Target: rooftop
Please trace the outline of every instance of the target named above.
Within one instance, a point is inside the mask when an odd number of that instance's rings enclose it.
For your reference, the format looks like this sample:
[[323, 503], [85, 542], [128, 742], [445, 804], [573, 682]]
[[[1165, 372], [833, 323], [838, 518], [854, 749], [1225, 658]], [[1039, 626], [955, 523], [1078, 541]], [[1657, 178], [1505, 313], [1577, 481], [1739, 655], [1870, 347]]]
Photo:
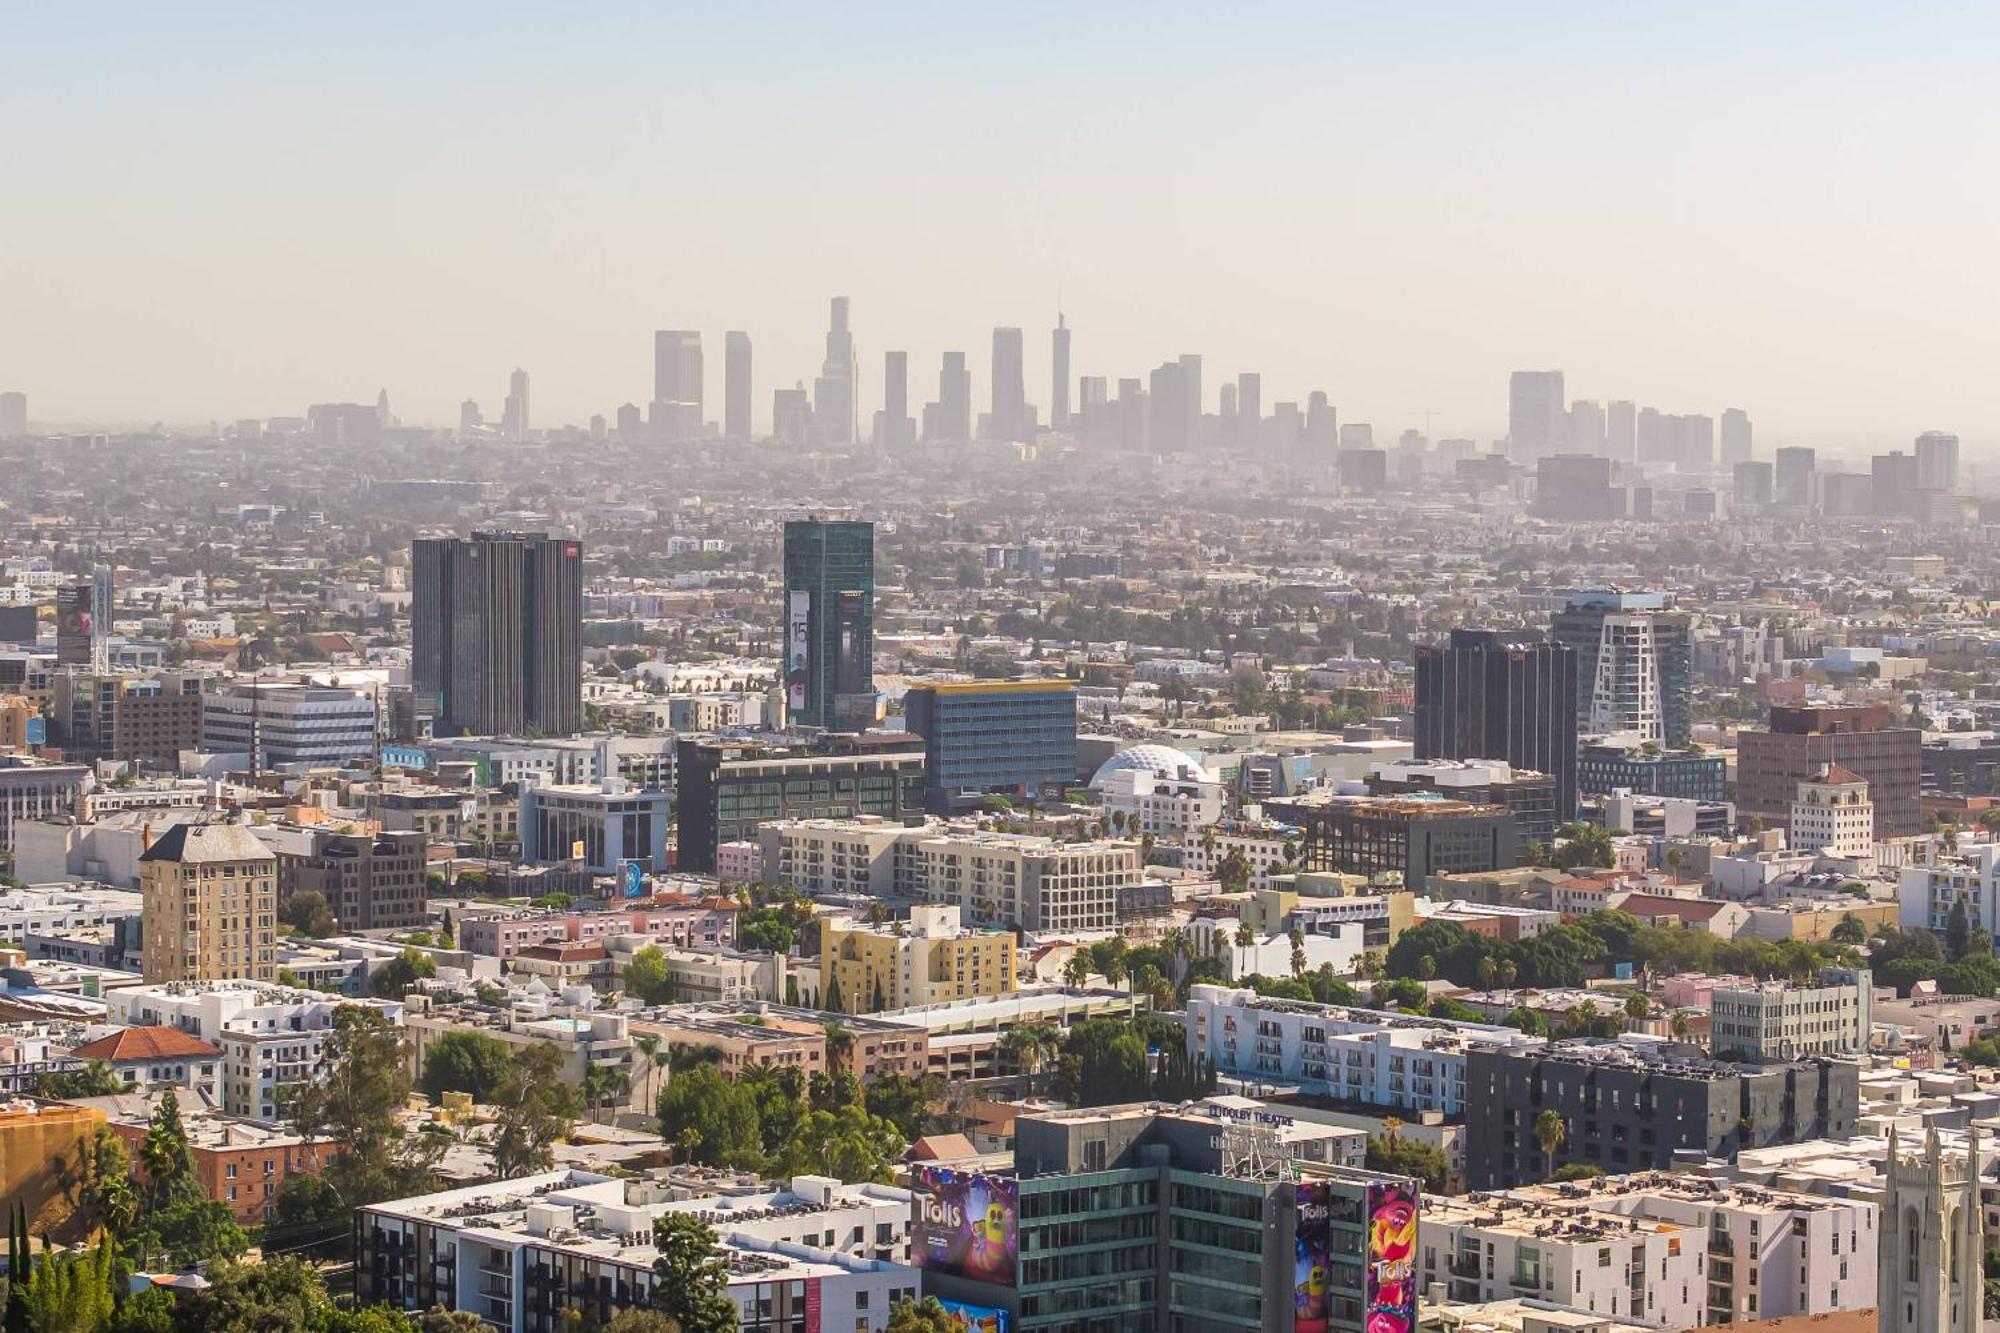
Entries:
[[75, 1048], [71, 1053], [78, 1058], [119, 1063], [181, 1059], [218, 1059], [223, 1052], [218, 1048], [171, 1026], [136, 1026], [123, 1029]]
[[267, 846], [244, 826], [231, 824], [202, 824], [180, 823], [174, 825], [156, 839], [140, 857], [140, 861], [191, 863], [221, 863], [260, 862], [275, 865], [277, 857]]

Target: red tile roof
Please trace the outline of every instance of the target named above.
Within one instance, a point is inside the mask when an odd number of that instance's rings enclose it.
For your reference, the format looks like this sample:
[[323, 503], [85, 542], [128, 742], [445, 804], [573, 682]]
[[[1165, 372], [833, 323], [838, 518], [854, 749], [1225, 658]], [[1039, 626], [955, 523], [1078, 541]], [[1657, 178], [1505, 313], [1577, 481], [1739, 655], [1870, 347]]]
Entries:
[[142, 1026], [126, 1028], [75, 1048], [72, 1053], [77, 1059], [102, 1060], [113, 1064], [178, 1059], [219, 1059], [223, 1053], [219, 1048], [171, 1026]]

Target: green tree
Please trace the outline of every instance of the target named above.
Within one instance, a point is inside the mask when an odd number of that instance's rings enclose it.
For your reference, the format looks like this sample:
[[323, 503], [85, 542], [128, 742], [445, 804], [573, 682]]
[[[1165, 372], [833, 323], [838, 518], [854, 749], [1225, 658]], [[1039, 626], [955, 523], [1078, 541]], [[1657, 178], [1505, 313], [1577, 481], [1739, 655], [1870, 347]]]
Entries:
[[1558, 1168], [1550, 1174], [1549, 1179], [1556, 1182], [1570, 1182], [1601, 1177], [1606, 1174], [1604, 1168], [1595, 1164], [1572, 1162]]
[[1144, 1099], [1149, 1089], [1145, 1043], [1128, 1021], [1110, 1018], [1091, 1018], [1070, 1029], [1057, 1068], [1057, 1091], [1074, 1106], [1108, 1105]]
[[374, 973], [369, 979], [368, 986], [370, 994], [378, 997], [399, 999], [420, 980], [432, 978], [436, 976], [436, 964], [429, 955], [412, 948], [405, 948], [399, 956]]
[[1561, 1115], [1553, 1109], [1544, 1109], [1533, 1121], [1534, 1138], [1547, 1159], [1549, 1174], [1553, 1174], [1555, 1167], [1555, 1155], [1566, 1142], [1567, 1130], [1566, 1124]]
[[864, 1106], [869, 1113], [893, 1124], [906, 1141], [914, 1141], [926, 1132], [931, 1116], [931, 1108], [942, 1099], [943, 1087], [941, 1078], [929, 1076], [915, 1078], [897, 1075], [877, 1077], [864, 1088]]
[[581, 1108], [580, 1091], [563, 1080], [563, 1055], [552, 1045], [536, 1044], [523, 1048], [513, 1059], [491, 1098], [496, 1113], [489, 1147], [497, 1175], [504, 1180], [548, 1169], [553, 1163], [553, 1144], [568, 1134]]
[[333, 936], [338, 931], [338, 923], [325, 896], [317, 890], [297, 890], [281, 901], [278, 914], [280, 921], [298, 931], [318, 940]]
[[33, 1087], [35, 1096], [50, 1100], [112, 1096], [127, 1091], [127, 1087], [106, 1061], [90, 1060], [81, 1070], [44, 1072], [36, 1076]]
[[660, 1312], [642, 1307], [632, 1306], [620, 1310], [604, 1328], [604, 1333], [681, 1333], [680, 1326], [668, 1316]]
[[832, 1176], [846, 1183], [888, 1183], [891, 1177], [889, 1163], [902, 1154], [909, 1141], [895, 1124], [858, 1106], [848, 1104], [833, 1111], [813, 1111], [801, 1122], [784, 1151], [775, 1174], [782, 1178], [800, 1175]]
[[663, 1137], [680, 1150], [677, 1159], [705, 1165], [755, 1169], [762, 1166], [760, 1121], [753, 1093], [748, 1088], [729, 1081], [709, 1064], [673, 1072], [661, 1093], [657, 1107]]
[[198, 1333], [318, 1333], [332, 1307], [316, 1270], [296, 1259], [280, 1256], [257, 1263], [227, 1263], [210, 1270], [207, 1288], [183, 1295], [176, 1320], [177, 1328]]
[[673, 993], [673, 985], [668, 964], [662, 951], [657, 945], [648, 944], [635, 952], [626, 967], [622, 980], [624, 992], [648, 1006], [670, 1003]]
[[88, 1252], [46, 1253], [25, 1284], [27, 1314], [35, 1333], [101, 1333], [113, 1314], [113, 1255], [109, 1238], [103, 1239]]
[[146, 1204], [149, 1211], [156, 1211], [178, 1201], [200, 1197], [200, 1187], [192, 1154], [179, 1113], [177, 1093], [168, 1086], [156, 1104], [141, 1146], [141, 1158], [147, 1182]]
[[907, 1298], [897, 1301], [892, 1306], [884, 1333], [959, 1333], [964, 1327], [963, 1322], [946, 1309], [936, 1297], [928, 1296], [918, 1300]]
[[487, 1101], [513, 1068], [514, 1060], [511, 1047], [488, 1034], [474, 1029], [458, 1029], [439, 1034], [424, 1051], [422, 1090], [435, 1101], [447, 1092], [465, 1092], [480, 1102]]
[[132, 1178], [132, 1162], [122, 1140], [106, 1126], [100, 1125], [77, 1145], [72, 1158], [65, 1158], [58, 1166], [64, 1194], [86, 1227], [93, 1231], [101, 1229], [123, 1238], [137, 1221], [141, 1198]]
[[435, 1163], [444, 1146], [435, 1137], [409, 1133], [399, 1117], [413, 1090], [406, 1034], [375, 1009], [347, 1004], [335, 1012], [333, 1026], [323, 1042], [321, 1076], [299, 1088], [291, 1108], [292, 1121], [305, 1137], [331, 1139], [336, 1149], [322, 1172], [348, 1208], [426, 1192], [431, 1186]]
[[1440, 1148], [1393, 1134], [1370, 1138], [1367, 1146], [1365, 1162], [1367, 1170], [1420, 1178], [1425, 1190], [1440, 1193], [1445, 1189], [1448, 1171], [1447, 1159]]
[[654, 1260], [653, 1307], [677, 1322], [681, 1333], [736, 1333], [742, 1319], [737, 1306], [728, 1294], [729, 1269], [713, 1230], [699, 1219], [683, 1211], [663, 1214], [655, 1224], [654, 1243], [659, 1256]]

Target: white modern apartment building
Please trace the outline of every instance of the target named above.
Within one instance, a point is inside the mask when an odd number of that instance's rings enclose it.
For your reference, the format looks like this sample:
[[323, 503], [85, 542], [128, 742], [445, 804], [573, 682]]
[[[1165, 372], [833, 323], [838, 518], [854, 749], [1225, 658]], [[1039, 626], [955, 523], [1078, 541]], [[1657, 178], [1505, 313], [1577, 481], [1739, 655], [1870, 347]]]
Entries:
[[1868, 969], [1823, 969], [1818, 985], [1803, 986], [1774, 981], [1739, 987], [1718, 987], [1710, 993], [1711, 1050], [1750, 1062], [1787, 1061], [1812, 1054], [1859, 1054], [1868, 1051], [1871, 1028], [1872, 977]]
[[734, 1182], [722, 1192], [699, 1193], [686, 1182], [622, 1180], [572, 1169], [367, 1206], [358, 1215], [362, 1299], [418, 1312], [435, 1305], [476, 1315], [504, 1333], [559, 1333], [570, 1310], [601, 1326], [619, 1309], [646, 1304], [653, 1286], [654, 1224], [667, 1211], [694, 1214], [715, 1229], [729, 1270], [729, 1295], [739, 1305], [742, 1329], [822, 1328], [880, 1333], [895, 1301], [917, 1295], [919, 1271], [908, 1265], [911, 1196], [907, 1190], [875, 1185], [849, 1186], [825, 1177], [797, 1177], [779, 1189]]
[[1151, 834], [1158, 838], [1189, 838], [1197, 829], [1221, 819], [1225, 808], [1225, 787], [1203, 773], [1169, 777], [1137, 767], [1101, 775], [1094, 785], [1108, 817], [1122, 813], [1126, 831], [1136, 834]]
[[1140, 845], [1127, 841], [1060, 843], [1047, 837], [981, 831], [970, 823], [929, 823], [912, 829], [876, 819], [775, 821], [760, 828], [765, 882], [791, 885], [814, 896], [840, 894], [911, 898], [960, 907], [967, 925], [1016, 927], [1036, 931], [1101, 931], [1116, 927], [1118, 890], [1145, 882]]
[[1942, 932], [1947, 928], [1954, 905], [1963, 903], [1970, 926], [2000, 934], [2000, 844], [1987, 843], [1971, 848], [1969, 854], [1942, 857], [1931, 864], [1904, 866], [1899, 885], [1899, 922], [1904, 929], [1921, 928]]
[[283, 1116], [291, 1087], [312, 1078], [320, 1067], [322, 1046], [339, 1007], [357, 1004], [375, 1008], [393, 1021], [401, 1020], [403, 1007], [398, 1001], [359, 999], [250, 980], [175, 982], [119, 988], [105, 992], [106, 1020], [112, 1024], [172, 1026], [219, 1047], [223, 1051], [221, 1101], [225, 1113], [270, 1121]]
[[1866, 1310], [1876, 1306], [1877, 1205], [1868, 1199], [1809, 1195], [1667, 1172], [1643, 1172], [1559, 1185], [1540, 1185], [1472, 1200], [1425, 1198], [1420, 1260], [1421, 1285], [1443, 1284], [1454, 1301], [1530, 1297], [1671, 1329]]
[[1358, 1104], [1415, 1112], [1434, 1111], [1456, 1116], [1465, 1110], [1467, 1051], [1473, 1047], [1498, 1048], [1541, 1046], [1544, 1040], [1512, 1028], [1262, 997], [1250, 990], [1200, 984], [1192, 987], [1183, 1018], [1190, 1057], [1209, 1060], [1220, 1075], [1249, 1089], [1292, 1089]]
[[255, 763], [266, 768], [294, 765], [337, 766], [372, 756], [377, 743], [378, 719], [376, 700], [365, 690], [284, 682], [239, 683], [202, 696], [201, 744], [204, 752], [249, 755], [255, 750]]

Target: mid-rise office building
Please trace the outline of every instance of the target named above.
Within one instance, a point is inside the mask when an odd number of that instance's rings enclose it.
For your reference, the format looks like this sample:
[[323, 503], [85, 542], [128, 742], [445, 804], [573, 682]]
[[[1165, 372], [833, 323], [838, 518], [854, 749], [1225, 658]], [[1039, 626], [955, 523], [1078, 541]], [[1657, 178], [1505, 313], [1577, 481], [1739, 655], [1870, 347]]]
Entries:
[[745, 331], [730, 331], [725, 334], [725, 371], [723, 435], [730, 440], [748, 440], [752, 437], [753, 368], [751, 339]]
[[1740, 408], [1727, 408], [1721, 414], [1719, 424], [1719, 447], [1718, 462], [1725, 467], [1732, 467], [1751, 460], [1753, 449], [1753, 426], [1748, 414]]
[[1732, 471], [1734, 511], [1739, 514], [1753, 514], [1769, 508], [1775, 500], [1773, 463], [1760, 460], [1746, 460], [1735, 463]]
[[792, 725], [838, 730], [862, 730], [874, 724], [877, 709], [873, 669], [874, 529], [869, 522], [808, 519], [786, 522], [784, 541], [785, 626], [787, 707]]
[[672, 799], [666, 791], [640, 788], [615, 775], [591, 784], [555, 785], [532, 782], [520, 788], [520, 860], [530, 864], [576, 863], [593, 875], [618, 875], [628, 862], [637, 862], [646, 872], [668, 870], [667, 836]]
[[1874, 838], [1878, 841], [1921, 834], [1926, 828], [1918, 800], [1922, 768], [1920, 728], [1905, 724], [1886, 706], [1773, 706], [1766, 731], [1744, 730], [1738, 733], [1736, 805], [1742, 814], [1759, 816], [1770, 827], [1788, 827], [1800, 786], [1831, 765], [1837, 765], [1866, 781], [1874, 809]]
[[52, 738], [68, 758], [86, 762], [101, 759], [135, 762], [149, 768], [176, 770], [181, 752], [202, 748], [203, 692], [209, 677], [189, 672], [159, 672], [147, 674], [64, 672], [54, 677], [51, 710]]
[[1830, 764], [1800, 785], [1793, 805], [1788, 834], [1788, 844], [1798, 851], [1817, 852], [1835, 858], [1864, 858], [1874, 852], [1874, 813], [1867, 780], [1836, 764]]
[[1432, 874], [1500, 869], [1519, 864], [1523, 842], [1513, 815], [1506, 807], [1423, 796], [1379, 797], [1341, 796], [1317, 792], [1267, 802], [1266, 813], [1277, 820], [1296, 825], [1304, 831], [1298, 862], [1301, 871], [1328, 871], [1364, 875], [1377, 882], [1419, 886]]
[[1627, 736], [1585, 737], [1578, 748], [1577, 783], [1580, 794], [1604, 797], [1618, 791], [1720, 804], [1728, 797], [1727, 762], [1723, 755], [1688, 750], [1672, 752], [1647, 748], [1637, 737]]
[[1631, 733], [1667, 748], [1686, 747], [1691, 735], [1692, 659], [1689, 615], [1671, 610], [1666, 594], [1613, 589], [1576, 593], [1552, 623], [1552, 638], [1572, 648], [1576, 657], [1576, 723], [1579, 734]]
[[1537, 482], [1534, 512], [1541, 517], [1563, 522], [1585, 522], [1604, 521], [1623, 516], [1623, 493], [1612, 486], [1613, 461], [1598, 454], [1556, 453], [1539, 457], [1536, 473]]
[[0, 848], [13, 848], [16, 823], [75, 813], [80, 798], [93, 782], [91, 768], [78, 764], [44, 764], [20, 756], [0, 755]]
[[1813, 501], [1813, 481], [1816, 468], [1816, 451], [1810, 447], [1786, 446], [1775, 450], [1773, 485], [1775, 503], [1789, 510], [1801, 511], [1810, 507]]
[[1559, 809], [1556, 779], [1552, 775], [1515, 768], [1501, 760], [1411, 760], [1380, 761], [1372, 765], [1365, 780], [1370, 796], [1399, 796], [1433, 792], [1475, 805], [1499, 805], [1512, 813], [1523, 844], [1530, 840], [1549, 843], [1558, 824], [1569, 820], [1575, 811]]
[[[1859, 1109], [1859, 1071], [1852, 1061], [1823, 1056], [1782, 1064], [1737, 1064], [1709, 1058], [1690, 1046], [1635, 1040], [1569, 1040], [1536, 1048], [1473, 1048], [1467, 1066], [1468, 1182], [1476, 1189], [1509, 1188], [1545, 1179], [1553, 1170], [1571, 1162], [1597, 1167], [1610, 1174], [1672, 1167], [1678, 1151], [1728, 1158], [1740, 1150], [1853, 1134]], [[1537, 1118], [1552, 1111], [1564, 1121], [1566, 1136], [1550, 1155], [1536, 1135]]]
[[906, 729], [925, 739], [926, 808], [937, 815], [972, 807], [988, 792], [1034, 797], [1074, 782], [1076, 766], [1076, 689], [1068, 680], [955, 682], [915, 685], [904, 695]]
[[1509, 453], [1518, 464], [1531, 465], [1546, 455], [1558, 452], [1566, 446], [1569, 434], [1563, 372], [1553, 371], [1514, 371], [1510, 378], [1509, 409]]
[[685, 872], [712, 873], [719, 844], [755, 840], [760, 824], [791, 819], [873, 816], [895, 823], [920, 823], [924, 806], [924, 759], [920, 740], [876, 733], [859, 735], [834, 734], [806, 744], [779, 746], [681, 739], [678, 746], [676, 866]]
[[1551, 776], [1556, 783], [1555, 806], [1560, 820], [1573, 816], [1577, 793], [1577, 654], [1572, 648], [1527, 631], [1453, 630], [1448, 644], [1418, 646], [1415, 655], [1415, 758], [1457, 760], [1492, 759]]
[[840, 1011], [866, 1013], [1009, 993], [1017, 986], [1015, 938], [1012, 931], [994, 928], [969, 931], [962, 926], [957, 906], [924, 905], [911, 908], [907, 921], [878, 926], [848, 918], [822, 918], [820, 924], [818, 989], [808, 1002], [829, 1003], [837, 996]]
[[1303, 1095], [1415, 1114], [1433, 1110], [1455, 1118], [1466, 1111], [1467, 1052], [1476, 1048], [1540, 1047], [1544, 1040], [1507, 1026], [1458, 1022], [1373, 1010], [1262, 997], [1251, 990], [1201, 983], [1191, 987], [1183, 1018], [1190, 1056], [1255, 1093]]
[[916, 1168], [912, 1259], [923, 1271], [923, 1292], [963, 1308], [971, 1321], [1027, 1333], [1111, 1333], [1134, 1328], [1289, 1333], [1299, 1330], [1415, 1329], [1419, 1186], [1414, 1180], [1328, 1165], [1289, 1164], [1284, 1144], [1289, 1117], [1215, 1102], [1176, 1108], [1157, 1103], [1072, 1110], [1019, 1117], [1012, 1172]]
[[276, 975], [277, 856], [245, 827], [237, 825], [181, 823], [172, 826], [140, 855], [145, 979], [149, 982], [244, 979], [270, 982]]
[[431, 712], [435, 735], [572, 735], [581, 727], [582, 544], [539, 533], [476, 532], [469, 538], [418, 539], [412, 547], [412, 680], [422, 708]]
[[320, 892], [343, 932], [420, 929], [428, 924], [426, 877], [428, 836], [421, 831], [385, 831], [373, 834], [343, 832], [310, 827], [302, 832], [306, 844], [299, 853], [279, 852], [278, 883], [280, 900], [298, 892]]
[[1868, 1052], [1871, 1035], [1871, 973], [1865, 969], [1823, 968], [1817, 985], [1800, 985], [1778, 980], [1743, 986], [1717, 986], [1710, 994], [1710, 1049], [1720, 1056], [1752, 1063], [1793, 1060], [1806, 1055], [1859, 1055]]
[[363, 690], [296, 683], [251, 680], [201, 695], [202, 749], [214, 753], [246, 756], [252, 768], [272, 768], [296, 765], [335, 767], [372, 757], [377, 747], [378, 711], [373, 694]]
[[1924, 432], [1915, 442], [1916, 487], [1921, 491], [1951, 494], [1957, 491], [1959, 463], [1959, 438], [1955, 435], [1943, 432]]
[[703, 426], [704, 370], [700, 333], [692, 330], [660, 330], [655, 333], [655, 379], [653, 406], [656, 427], [663, 442], [676, 443], [698, 438]]

